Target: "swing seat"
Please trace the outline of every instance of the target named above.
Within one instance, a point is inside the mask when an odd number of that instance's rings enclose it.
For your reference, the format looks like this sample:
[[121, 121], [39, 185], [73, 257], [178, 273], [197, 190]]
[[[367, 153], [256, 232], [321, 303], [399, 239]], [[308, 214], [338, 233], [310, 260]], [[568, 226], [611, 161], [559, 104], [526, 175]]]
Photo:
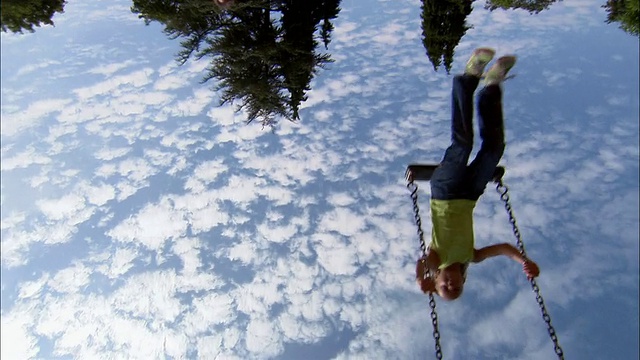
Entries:
[[[412, 164], [407, 167], [406, 174], [407, 179], [411, 178], [415, 181], [429, 181], [438, 165], [439, 164]], [[500, 182], [505, 173], [505, 169], [503, 166], [499, 166], [495, 169], [492, 181], [496, 183]]]

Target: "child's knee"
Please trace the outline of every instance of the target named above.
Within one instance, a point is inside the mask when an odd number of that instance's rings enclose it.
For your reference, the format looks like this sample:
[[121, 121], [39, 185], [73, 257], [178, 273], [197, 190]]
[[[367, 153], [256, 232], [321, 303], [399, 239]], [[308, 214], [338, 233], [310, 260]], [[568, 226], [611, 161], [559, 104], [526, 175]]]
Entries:
[[506, 145], [503, 139], [500, 139], [500, 141], [495, 142], [493, 145], [492, 151], [497, 155], [495, 156], [501, 157], [504, 153]]
[[491, 154], [491, 156], [497, 158], [498, 162], [504, 153], [506, 145], [503, 138], [497, 137], [492, 139], [490, 138], [484, 140], [481, 146], [485, 153]]

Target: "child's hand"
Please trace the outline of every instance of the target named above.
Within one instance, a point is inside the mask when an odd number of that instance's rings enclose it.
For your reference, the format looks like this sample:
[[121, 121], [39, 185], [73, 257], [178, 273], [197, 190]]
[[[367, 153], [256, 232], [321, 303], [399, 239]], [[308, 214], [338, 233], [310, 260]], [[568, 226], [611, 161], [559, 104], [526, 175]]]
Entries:
[[435, 291], [435, 281], [431, 278], [427, 278], [423, 279], [419, 278], [416, 278], [416, 282], [420, 287], [422, 292], [426, 294], [427, 293], [431, 293]]
[[523, 271], [529, 280], [530, 280], [538, 276], [540, 272], [538, 265], [534, 262], [530, 260], [527, 259], [523, 264]]
[[416, 279], [420, 278], [421, 279], [425, 277], [427, 270], [426, 257], [424, 256], [420, 258], [419, 258], [416, 263]]
[[435, 282], [432, 277], [427, 277], [428, 269], [427, 265], [428, 257], [424, 256], [417, 260], [416, 267], [416, 281], [423, 293], [428, 293], [435, 292]]

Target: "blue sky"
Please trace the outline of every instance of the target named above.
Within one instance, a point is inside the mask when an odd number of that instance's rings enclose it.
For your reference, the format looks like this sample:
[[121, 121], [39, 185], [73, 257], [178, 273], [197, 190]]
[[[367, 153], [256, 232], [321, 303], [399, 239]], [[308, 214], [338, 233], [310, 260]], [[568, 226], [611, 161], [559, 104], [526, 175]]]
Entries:
[[[298, 123], [280, 122], [273, 132], [244, 122], [231, 106], [216, 107], [219, 95], [200, 82], [207, 62], [189, 62], [180, 68], [173, 60], [180, 44], [165, 37], [158, 25], [147, 26], [129, 11], [129, 2], [71, 1], [54, 20], [57, 26], [40, 28], [33, 34], [2, 35], [1, 109], [2, 359], [49, 358], [358, 359], [420, 359], [434, 355], [427, 301], [414, 284], [413, 266], [419, 251], [403, 170], [411, 162], [437, 163], [449, 141], [449, 99], [451, 75], [433, 71], [421, 43], [419, 1], [355, 1], [343, 2], [328, 51], [335, 62], [315, 76]], [[604, 23], [607, 15], [596, 0], [563, 0], [537, 16], [521, 11], [485, 11], [479, 2], [466, 20], [473, 26], [458, 45], [452, 73], [459, 72], [475, 46], [492, 46], [501, 54], [517, 53], [516, 77], [505, 84], [504, 101], [507, 147], [503, 161], [514, 208], [528, 251], [541, 267], [539, 284], [568, 359], [638, 359], [638, 128], [639, 108], [638, 39]], [[438, 302], [444, 356], [451, 359], [550, 359], [554, 353], [532, 293], [518, 265], [503, 258], [470, 267], [465, 293], [458, 302]], [[503, 207], [491, 187], [475, 207], [476, 246], [514, 241]], [[420, 183], [423, 218], [428, 219], [428, 185]]]

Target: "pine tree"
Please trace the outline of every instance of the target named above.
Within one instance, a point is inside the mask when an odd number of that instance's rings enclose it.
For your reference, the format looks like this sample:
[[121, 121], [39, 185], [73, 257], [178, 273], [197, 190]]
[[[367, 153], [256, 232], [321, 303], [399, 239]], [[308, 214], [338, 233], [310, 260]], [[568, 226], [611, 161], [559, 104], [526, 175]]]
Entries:
[[602, 7], [607, 10], [607, 18], [606, 22], [609, 23], [618, 22], [620, 28], [630, 34], [640, 37], [640, 0], [609, 0]]
[[52, 19], [55, 13], [63, 13], [66, 0], [3, 0], [0, 4], [0, 24], [3, 32], [23, 33], [23, 31], [34, 32], [34, 26], [39, 27], [42, 25], [54, 25]]
[[425, 47], [428, 58], [436, 71], [444, 63], [445, 70], [449, 73], [452, 65], [456, 47], [466, 32], [470, 28], [466, 24], [466, 18], [472, 11], [471, 0], [422, 0], [422, 24], [423, 46]]
[[549, 7], [558, 0], [487, 0], [486, 8], [493, 10], [500, 8], [505, 9], [522, 9], [528, 11], [532, 13], [538, 13], [549, 8]]
[[221, 104], [232, 103], [237, 105], [236, 110], [244, 110], [247, 114], [247, 122], [259, 121], [263, 126], [273, 126], [281, 118], [293, 121], [299, 119], [299, 108], [310, 88], [310, 83], [317, 70], [331, 61], [329, 55], [317, 52], [318, 42], [315, 35], [319, 32], [325, 47], [329, 45], [332, 28], [330, 21], [338, 15], [340, 0], [250, 0], [236, 1], [230, 6], [220, 7], [211, 2], [204, 3], [197, 0], [135, 0], [132, 10], [147, 22], [158, 21], [165, 25], [164, 33], [173, 38], [181, 38], [182, 51], [177, 54], [177, 60], [182, 64], [192, 57], [198, 59], [209, 58], [211, 62], [202, 82], [216, 81], [216, 89], [221, 92]]

